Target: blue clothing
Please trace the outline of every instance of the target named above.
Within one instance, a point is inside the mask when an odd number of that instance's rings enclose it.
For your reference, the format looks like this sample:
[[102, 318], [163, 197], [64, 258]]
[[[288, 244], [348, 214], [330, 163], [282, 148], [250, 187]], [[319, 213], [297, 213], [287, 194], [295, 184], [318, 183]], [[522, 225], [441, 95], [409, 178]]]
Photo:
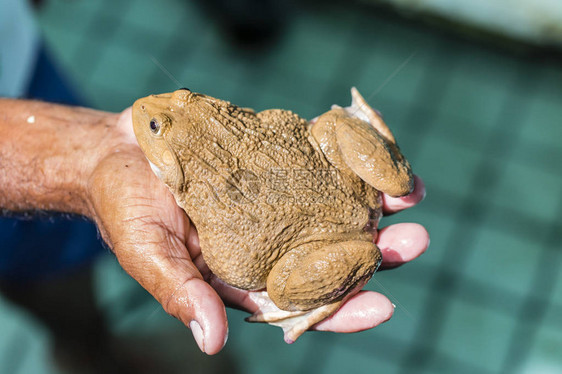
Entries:
[[[2, 280], [18, 282], [36, 281], [68, 271], [91, 262], [95, 256], [104, 251], [101, 241], [97, 237], [97, 230], [92, 223], [83, 219], [76, 219], [72, 220], [62, 217], [49, 217], [45, 216], [29, 220], [25, 220], [10, 218], [0, 218], [0, 276]], [[49, 58], [44, 47], [40, 47], [27, 94], [27, 98], [36, 99], [73, 105], [78, 105], [81, 100], [74, 94]]]

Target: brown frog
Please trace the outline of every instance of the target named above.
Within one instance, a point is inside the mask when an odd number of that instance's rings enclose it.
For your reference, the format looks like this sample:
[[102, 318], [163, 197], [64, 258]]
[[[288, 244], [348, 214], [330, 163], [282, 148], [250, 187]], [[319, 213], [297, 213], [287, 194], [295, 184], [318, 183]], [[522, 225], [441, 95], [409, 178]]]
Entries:
[[153, 170], [169, 189], [197, 227], [203, 257], [213, 273], [229, 285], [246, 290], [267, 290], [259, 293], [261, 310], [247, 319], [282, 326], [286, 342], [292, 342], [311, 326], [331, 315], [369, 280], [381, 262], [381, 253], [372, 240], [381, 214], [381, 192], [394, 196], [408, 195], [413, 189], [413, 178], [410, 166], [400, 151], [391, 132], [378, 113], [369, 106], [357, 90], [352, 88], [352, 106], [345, 108], [336, 106], [310, 123], [288, 110], [271, 109], [257, 113], [208, 96], [183, 89], [170, 93], [149, 96], [136, 101], [133, 107], [133, 121], [135, 135]]

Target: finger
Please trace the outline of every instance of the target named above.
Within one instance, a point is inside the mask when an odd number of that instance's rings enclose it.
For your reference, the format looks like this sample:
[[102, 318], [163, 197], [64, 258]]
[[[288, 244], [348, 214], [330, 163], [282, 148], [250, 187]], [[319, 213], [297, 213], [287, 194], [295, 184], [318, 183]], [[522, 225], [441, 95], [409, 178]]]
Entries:
[[429, 235], [424, 227], [415, 223], [399, 223], [384, 228], [379, 231], [376, 244], [381, 251], [383, 259], [381, 266], [382, 269], [394, 268], [414, 259], [421, 255], [428, 247], [430, 242]]
[[[348, 300], [344, 304], [336, 313], [315, 325], [310, 329], [318, 331], [330, 331], [344, 333], [357, 332], [372, 328], [390, 319], [394, 311], [394, 307], [390, 301], [384, 295], [370, 291], [360, 291]], [[253, 314], [261, 308], [260, 302], [264, 299], [252, 297], [252, 292], [237, 289], [224, 283], [214, 276], [211, 283], [215, 289], [229, 306], [246, 311]]]
[[415, 205], [424, 199], [426, 192], [424, 183], [422, 179], [418, 176], [414, 174], [414, 191], [408, 195], [401, 197], [392, 197], [383, 193], [383, 212], [386, 216], [408, 208]]
[[374, 327], [385, 322], [391, 318], [394, 311], [394, 307], [388, 298], [379, 293], [368, 291], [360, 291], [346, 302], [335, 314], [313, 326], [311, 330], [324, 331], [329, 331], [343, 333], [348, 333], [366, 330]]
[[211, 355], [219, 352], [225, 344], [228, 337], [228, 329], [226, 312], [224, 305], [214, 290], [203, 280], [199, 278], [189, 278], [178, 288], [173, 293], [165, 307], [166, 311], [181, 321], [192, 330], [193, 335], [201, 351]]

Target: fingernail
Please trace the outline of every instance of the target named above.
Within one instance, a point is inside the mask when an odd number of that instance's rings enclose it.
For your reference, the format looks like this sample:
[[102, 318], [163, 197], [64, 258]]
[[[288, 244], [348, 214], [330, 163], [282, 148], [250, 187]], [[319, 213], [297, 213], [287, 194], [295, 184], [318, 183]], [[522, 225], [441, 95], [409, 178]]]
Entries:
[[202, 352], [205, 352], [204, 335], [203, 331], [200, 325], [197, 321], [193, 320], [192, 320], [189, 325], [195, 340], [197, 343], [199, 347]]
[[227, 330], [225, 336], [223, 344], [223, 348], [226, 344], [229, 336], [229, 329], [227, 325]]

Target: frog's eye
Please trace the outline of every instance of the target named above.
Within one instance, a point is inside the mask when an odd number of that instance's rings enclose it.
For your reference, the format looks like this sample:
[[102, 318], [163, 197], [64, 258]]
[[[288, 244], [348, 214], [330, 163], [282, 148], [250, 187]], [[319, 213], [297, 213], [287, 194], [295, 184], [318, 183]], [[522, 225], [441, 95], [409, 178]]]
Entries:
[[171, 119], [166, 114], [162, 113], [156, 113], [150, 120], [148, 124], [151, 131], [153, 135], [157, 137], [161, 137], [170, 126], [171, 124]]
[[151, 119], [149, 123], [151, 131], [156, 134], [158, 133], [160, 129], [160, 125], [158, 121], [157, 120], [153, 118], [154, 119]]

